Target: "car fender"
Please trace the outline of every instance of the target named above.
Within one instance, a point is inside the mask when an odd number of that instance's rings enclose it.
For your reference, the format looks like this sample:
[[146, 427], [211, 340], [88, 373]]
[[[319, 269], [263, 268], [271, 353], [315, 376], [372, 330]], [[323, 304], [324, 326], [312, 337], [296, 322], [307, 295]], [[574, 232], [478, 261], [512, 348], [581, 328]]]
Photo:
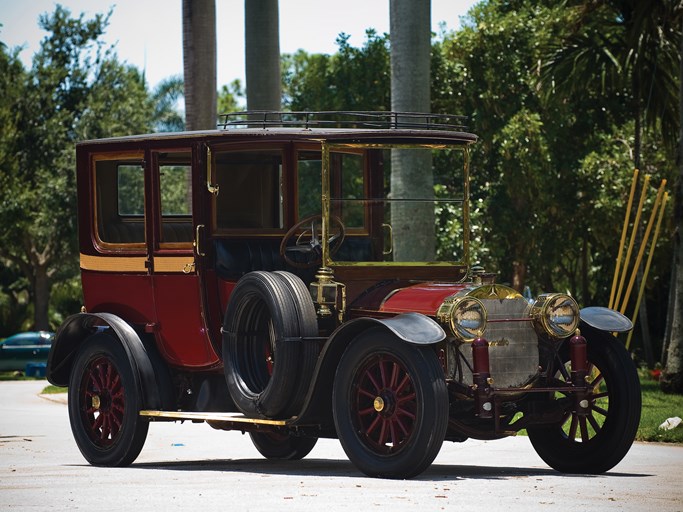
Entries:
[[582, 322], [598, 330], [606, 332], [628, 332], [633, 328], [633, 324], [627, 317], [620, 313], [611, 309], [604, 307], [587, 307], [580, 310], [580, 318]]
[[68, 385], [70, 375], [75, 358], [81, 346], [90, 335], [100, 330], [110, 329], [122, 345], [131, 363], [136, 380], [142, 393], [144, 406], [149, 409], [160, 409], [162, 403], [156, 381], [154, 368], [149, 355], [140, 337], [130, 325], [118, 316], [108, 313], [80, 313], [67, 318], [57, 331], [49, 354], [46, 375], [47, 379], [51, 384], [63, 387]]
[[446, 335], [444, 331], [436, 321], [422, 314], [411, 312], [388, 318], [376, 318], [364, 317], [351, 320], [343, 324], [332, 333], [322, 349], [302, 413], [298, 418], [304, 422], [313, 419], [325, 424], [332, 421], [330, 402], [335, 375], [339, 361], [346, 348], [360, 333], [372, 328], [378, 327], [392, 332], [402, 342], [420, 345], [433, 345], [445, 339]]

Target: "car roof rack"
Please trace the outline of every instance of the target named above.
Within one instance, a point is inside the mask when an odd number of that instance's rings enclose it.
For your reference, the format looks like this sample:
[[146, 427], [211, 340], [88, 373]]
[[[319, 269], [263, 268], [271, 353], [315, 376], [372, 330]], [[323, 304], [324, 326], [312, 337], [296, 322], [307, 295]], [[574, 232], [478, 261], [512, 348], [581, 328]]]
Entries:
[[226, 129], [241, 128], [261, 128], [288, 127], [309, 129], [316, 128], [400, 129], [454, 131], [460, 132], [467, 131], [465, 124], [466, 116], [443, 114], [407, 112], [381, 111], [286, 111], [253, 110], [220, 114], [222, 120], [217, 124], [218, 128]]

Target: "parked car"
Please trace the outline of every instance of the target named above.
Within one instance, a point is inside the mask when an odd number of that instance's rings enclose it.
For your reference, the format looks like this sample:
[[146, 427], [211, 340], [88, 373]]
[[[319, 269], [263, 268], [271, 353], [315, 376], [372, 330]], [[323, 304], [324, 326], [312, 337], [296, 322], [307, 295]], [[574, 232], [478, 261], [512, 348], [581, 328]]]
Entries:
[[4, 371], [19, 370], [24, 371], [29, 364], [38, 364], [47, 362], [48, 357], [54, 336], [54, 332], [38, 331], [36, 332], [26, 332], [13, 335], [0, 342], [0, 371]]
[[69, 386], [69, 418], [76, 442], [86, 460], [95, 465], [118, 466], [133, 463], [143, 446], [150, 421], [202, 421], [217, 429], [247, 431], [258, 450], [269, 459], [300, 459], [308, 454], [319, 438], [338, 438], [351, 461], [366, 475], [407, 479], [427, 469], [445, 441], [504, 438], [525, 429], [536, 451], [551, 466], [562, 472], [599, 473], [612, 469], [626, 454], [635, 438], [642, 400], [635, 366], [621, 342], [611, 334], [633, 328], [628, 318], [602, 306], [582, 308], [566, 293], [548, 292], [530, 300], [469, 261], [469, 149], [478, 139], [454, 116], [394, 113], [257, 113], [230, 115], [216, 131], [144, 135], [82, 142], [76, 146], [80, 261], [85, 307], [61, 325], [49, 356], [47, 379], [56, 386]]

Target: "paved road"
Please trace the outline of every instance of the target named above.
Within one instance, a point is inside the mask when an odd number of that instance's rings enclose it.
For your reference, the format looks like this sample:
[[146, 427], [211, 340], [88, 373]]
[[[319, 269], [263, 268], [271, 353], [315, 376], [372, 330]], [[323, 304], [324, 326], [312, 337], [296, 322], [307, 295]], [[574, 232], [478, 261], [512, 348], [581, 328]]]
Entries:
[[683, 447], [636, 443], [623, 462], [604, 476], [568, 476], [549, 469], [536, 455], [525, 436], [489, 442], [471, 441], [460, 444], [446, 443], [432, 467], [417, 478], [406, 482], [365, 478], [350, 464], [337, 441], [321, 440], [306, 460], [288, 463], [263, 460], [245, 435], [235, 432], [216, 431], [204, 424], [153, 423], [144, 449], [135, 464], [127, 468], [96, 468], [85, 464], [71, 436], [66, 406], [37, 396], [45, 381], [0, 382], [0, 510], [84, 510], [97, 511], [167, 510], [278, 511], [362, 511], [373, 510], [466, 511], [593, 510], [674, 511], [683, 512]]

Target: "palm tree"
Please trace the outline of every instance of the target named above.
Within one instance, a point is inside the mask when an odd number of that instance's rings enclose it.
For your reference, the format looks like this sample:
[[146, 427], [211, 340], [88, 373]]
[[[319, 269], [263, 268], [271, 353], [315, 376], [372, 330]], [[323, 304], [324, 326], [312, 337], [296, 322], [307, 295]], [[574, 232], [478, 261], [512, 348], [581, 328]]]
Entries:
[[279, 23], [278, 0], [245, 0], [245, 42], [246, 88], [247, 110], [279, 110], [281, 102], [281, 82], [279, 36]]
[[185, 121], [186, 129], [193, 130], [212, 129], [216, 127], [217, 111], [216, 46], [216, 27], [215, 0], [183, 0], [183, 44], [185, 107]]
[[674, 148], [676, 139], [678, 122], [676, 114], [678, 91], [677, 82], [678, 64], [680, 59], [678, 41], [680, 29], [678, 21], [683, 13], [683, 7], [678, 0], [582, 0], [578, 1], [566, 0], [565, 5], [572, 18], [572, 30], [569, 36], [548, 51], [550, 55], [542, 69], [542, 81], [546, 86], [546, 93], [583, 94], [588, 90], [602, 96], [624, 94], [629, 97], [635, 126], [634, 164], [640, 167], [642, 124], [661, 129], [664, 138]]
[[[668, 348], [666, 355], [666, 364], [660, 380], [662, 389], [668, 392], [683, 394], [683, 58], [681, 58], [679, 66], [680, 71], [679, 78], [679, 150], [678, 157], [679, 173], [676, 186], [675, 196], [677, 205], [674, 211], [674, 224], [677, 234], [674, 238], [675, 264], [672, 270], [673, 274], [670, 305], [668, 315], [670, 322], [669, 337], [664, 341]], [[681, 20], [680, 52], [683, 57], [683, 20]]]
[[[553, 83], [555, 87], [546, 87], [547, 92], [555, 91], [570, 94], [584, 94], [588, 90], [604, 95], [624, 94], [629, 99], [635, 126], [634, 166], [640, 168], [642, 131], [643, 124], [660, 131], [667, 146], [673, 150], [679, 136], [680, 120], [677, 114], [681, 94], [680, 85], [681, 48], [683, 5], [679, 0], [583, 0], [565, 2], [565, 7], [573, 11], [574, 21], [572, 33], [554, 49], [542, 72], [542, 81], [546, 84]], [[673, 271], [677, 277], [670, 293], [674, 294], [668, 313], [669, 352], [671, 356], [664, 372], [664, 382], [671, 381], [671, 388], [683, 392], [683, 298], [683, 261], [679, 242], [678, 255]], [[680, 227], [683, 194], [678, 193], [674, 223]], [[644, 300], [641, 304], [641, 320], [646, 344], [648, 336]], [[679, 162], [683, 157], [683, 147], [679, 152]]]
[[[390, 0], [391, 89], [391, 109], [396, 112], [429, 112], [430, 106], [431, 0]], [[411, 204], [392, 203], [391, 216], [394, 244], [394, 257], [396, 261], [429, 261], [435, 259], [434, 210], [432, 202]], [[393, 150], [391, 160], [391, 193], [393, 198], [419, 197], [429, 198], [434, 196], [430, 153], [425, 151], [405, 150]]]

